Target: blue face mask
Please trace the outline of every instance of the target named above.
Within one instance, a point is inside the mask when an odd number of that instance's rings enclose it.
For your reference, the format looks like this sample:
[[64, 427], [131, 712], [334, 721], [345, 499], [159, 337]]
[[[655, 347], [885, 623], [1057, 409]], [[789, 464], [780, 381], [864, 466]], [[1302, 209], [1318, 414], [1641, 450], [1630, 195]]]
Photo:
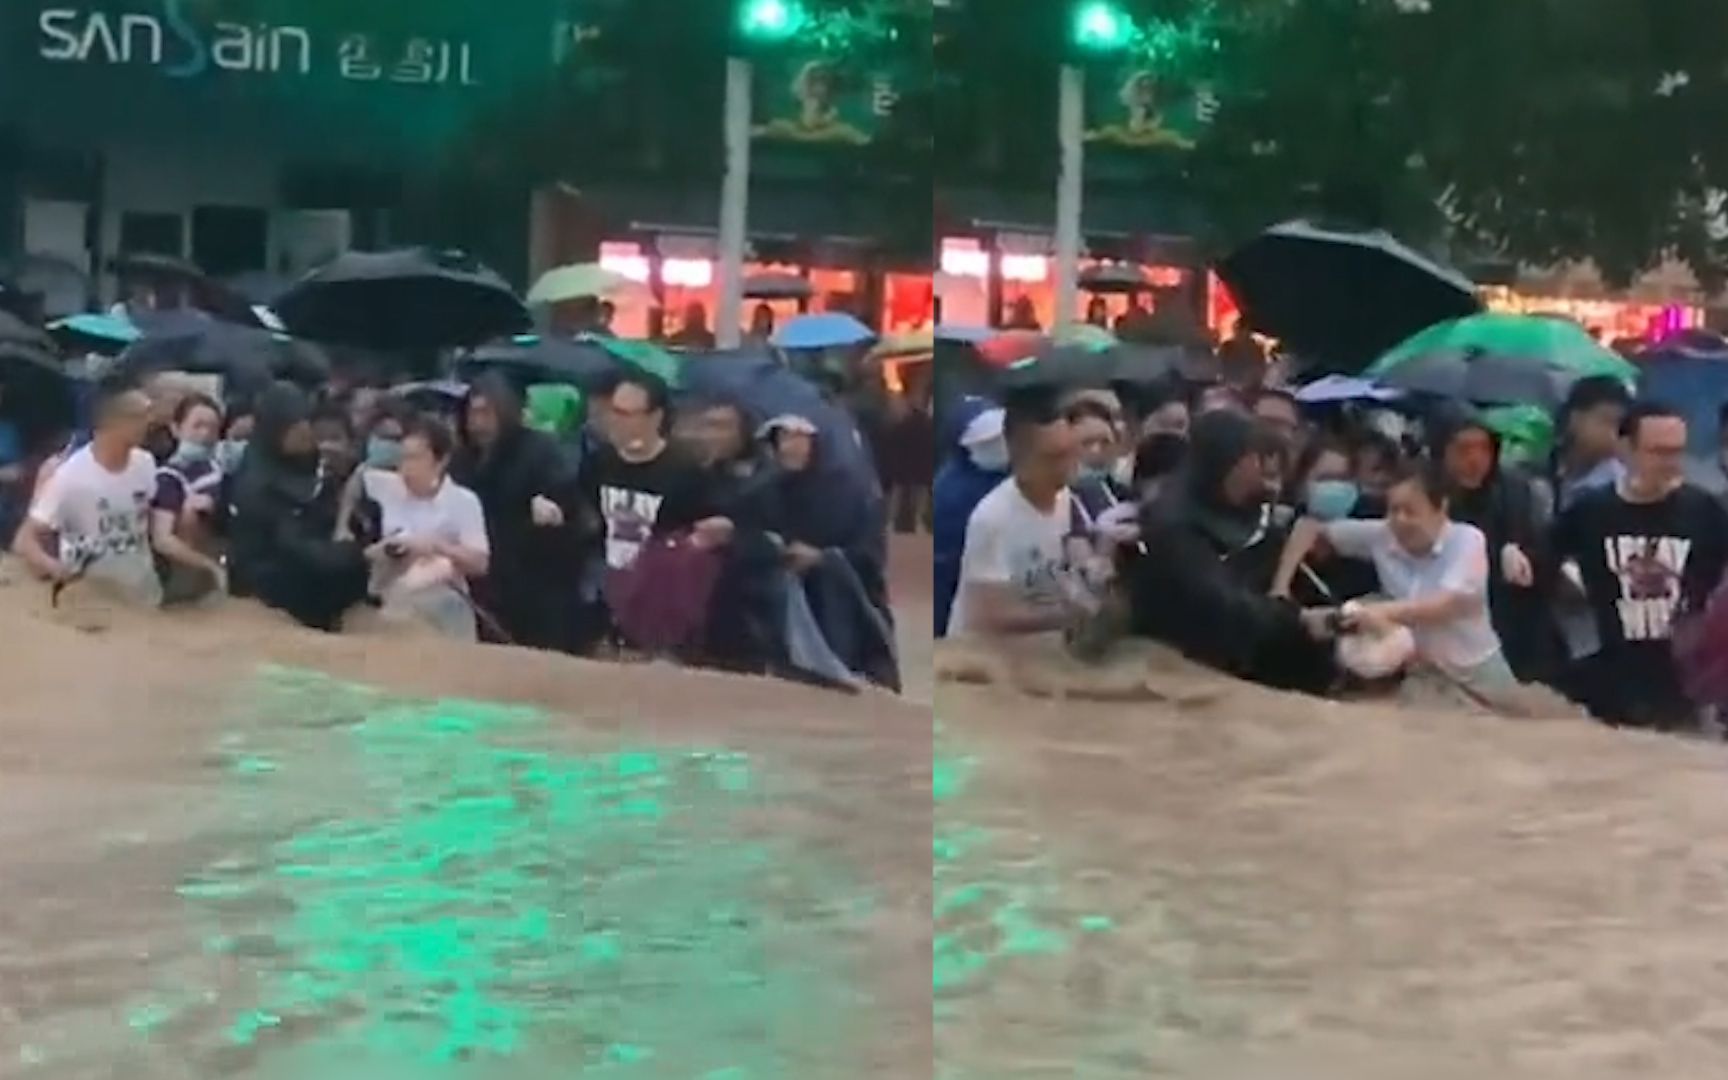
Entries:
[[214, 454], [214, 448], [204, 444], [185, 440], [180, 440], [173, 455], [172, 460], [177, 463], [184, 465], [202, 464], [211, 460]]
[[214, 451], [214, 459], [219, 468], [226, 473], [232, 473], [238, 469], [245, 454], [247, 445], [246, 440], [225, 440], [218, 444]]
[[1360, 490], [1354, 482], [1346, 480], [1319, 480], [1310, 485], [1306, 508], [1308, 515], [1322, 521], [1329, 522], [1347, 519], [1355, 509], [1360, 499]]
[[403, 448], [400, 440], [391, 439], [374, 436], [367, 441], [367, 466], [374, 469], [393, 471], [399, 467], [403, 456]]

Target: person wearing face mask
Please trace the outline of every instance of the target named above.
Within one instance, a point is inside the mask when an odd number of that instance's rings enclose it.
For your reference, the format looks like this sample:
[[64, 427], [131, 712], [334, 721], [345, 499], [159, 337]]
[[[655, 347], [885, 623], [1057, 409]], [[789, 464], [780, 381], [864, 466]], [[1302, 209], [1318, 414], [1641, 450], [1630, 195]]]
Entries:
[[1333, 684], [1335, 670], [1328, 645], [1331, 623], [1325, 611], [1305, 611], [1289, 601], [1268, 595], [1284, 539], [1267, 500], [1268, 476], [1281, 466], [1280, 445], [1251, 418], [1237, 411], [1218, 410], [1196, 419], [1185, 464], [1141, 514], [1141, 537], [1146, 549], [1130, 581], [1134, 632], [1174, 646], [1192, 659], [1246, 679], [1279, 688], [1320, 692]]
[[163, 583], [164, 602], [170, 604], [192, 602], [212, 593], [226, 591], [226, 573], [214, 553], [215, 521], [219, 513], [224, 475], [214, 455], [223, 421], [219, 404], [203, 394], [190, 394], [180, 400], [174, 412], [171, 430], [177, 446], [166, 462], [158, 468], [156, 489], [151, 506], [151, 537]]
[[1070, 486], [1076, 501], [1076, 509], [1089, 532], [1100, 517], [1121, 504], [1133, 501], [1133, 491], [1118, 480], [1118, 467], [1122, 457], [1117, 417], [1101, 402], [1088, 398], [1073, 403], [1067, 411], [1067, 418], [1074, 431], [1079, 450], [1079, 465], [1076, 478]]
[[369, 497], [364, 486], [367, 472], [397, 473], [403, 459], [405, 434], [414, 417], [411, 410], [398, 398], [391, 397], [374, 402], [370, 410], [371, 421], [367, 432], [362, 465], [346, 482], [337, 516], [336, 539], [343, 541], [353, 540], [363, 545], [372, 545], [383, 538], [382, 510], [377, 501]]
[[[1301, 516], [1325, 523], [1364, 518], [1364, 511], [1370, 509], [1362, 498], [1360, 488], [1353, 478], [1349, 451], [1343, 444], [1329, 439], [1319, 439], [1310, 443], [1295, 467], [1296, 508]], [[1275, 589], [1274, 596], [1290, 596], [1305, 606], [1337, 605], [1372, 594], [1379, 584], [1372, 562], [1329, 551], [1313, 553], [1298, 566], [1285, 593]]]
[[952, 606], [958, 588], [968, 522], [979, 503], [1008, 477], [1009, 455], [1004, 432], [1004, 410], [983, 398], [969, 397], [959, 401], [944, 422], [946, 453], [933, 485], [933, 519], [934, 629], [938, 637], [946, 636]]
[[229, 562], [231, 589], [236, 595], [254, 597], [316, 630], [338, 631], [345, 613], [365, 597], [368, 569], [359, 545], [335, 540], [335, 505], [322, 498], [320, 455], [309, 402], [298, 388], [281, 382], [262, 393], [257, 406], [256, 431], [232, 487]]

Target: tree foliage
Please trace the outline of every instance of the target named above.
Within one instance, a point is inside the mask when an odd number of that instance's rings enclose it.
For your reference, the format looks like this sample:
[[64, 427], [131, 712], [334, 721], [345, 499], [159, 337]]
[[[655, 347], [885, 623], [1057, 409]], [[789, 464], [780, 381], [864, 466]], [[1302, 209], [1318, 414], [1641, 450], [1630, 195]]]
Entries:
[[1234, 238], [1276, 219], [1304, 211], [1385, 227], [1418, 240], [1451, 239], [1455, 251], [1541, 264], [1592, 258], [1612, 280], [1625, 281], [1670, 253], [1686, 261], [1709, 287], [1721, 282], [1728, 254], [1714, 217], [1728, 181], [1728, 142], [1718, 121], [1728, 103], [1728, 5], [1694, 0], [1249, 0], [1222, 29], [1226, 104], [1188, 173], [1223, 236]]

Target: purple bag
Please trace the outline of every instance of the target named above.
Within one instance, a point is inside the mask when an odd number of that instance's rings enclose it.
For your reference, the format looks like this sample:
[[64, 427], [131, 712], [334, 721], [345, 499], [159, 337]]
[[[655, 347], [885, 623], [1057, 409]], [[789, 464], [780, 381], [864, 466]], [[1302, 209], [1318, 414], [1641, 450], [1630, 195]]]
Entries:
[[644, 545], [634, 563], [626, 569], [608, 571], [605, 586], [606, 599], [614, 624], [628, 645], [654, 655], [680, 654], [695, 648], [704, 640], [711, 598], [721, 570], [720, 554], [696, 547], [688, 535], [654, 538]]

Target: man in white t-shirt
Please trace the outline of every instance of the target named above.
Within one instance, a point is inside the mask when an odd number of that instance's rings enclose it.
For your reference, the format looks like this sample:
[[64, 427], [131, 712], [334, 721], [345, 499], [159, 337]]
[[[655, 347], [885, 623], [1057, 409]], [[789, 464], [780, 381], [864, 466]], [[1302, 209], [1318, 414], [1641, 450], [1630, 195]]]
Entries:
[[978, 504], [968, 522], [957, 593], [950, 620], [949, 635], [1005, 636], [1057, 632], [1070, 628], [1079, 617], [1066, 547], [1074, 524], [1068, 484], [1075, 472], [1078, 451], [1072, 426], [1049, 403], [1049, 407], [1010, 407], [1004, 421], [1012, 474]]
[[374, 567], [373, 594], [383, 601], [386, 613], [429, 624], [448, 636], [472, 641], [476, 636], [473, 608], [468, 598], [468, 581], [487, 575], [490, 559], [490, 548], [482, 504], [476, 494], [448, 479], [447, 468], [455, 444], [450, 430], [437, 420], [425, 419], [409, 425], [403, 435], [401, 459], [396, 473], [368, 468], [363, 474], [364, 493], [380, 507], [383, 539], [366, 552]]
[[97, 404], [92, 442], [68, 457], [44, 484], [14, 542], [14, 551], [37, 575], [59, 587], [81, 579], [102, 584], [122, 598], [145, 607], [159, 606], [163, 596], [150, 544], [150, 511], [156, 487], [156, 462], [142, 447], [150, 415], [150, 400], [137, 390], [106, 393]]

